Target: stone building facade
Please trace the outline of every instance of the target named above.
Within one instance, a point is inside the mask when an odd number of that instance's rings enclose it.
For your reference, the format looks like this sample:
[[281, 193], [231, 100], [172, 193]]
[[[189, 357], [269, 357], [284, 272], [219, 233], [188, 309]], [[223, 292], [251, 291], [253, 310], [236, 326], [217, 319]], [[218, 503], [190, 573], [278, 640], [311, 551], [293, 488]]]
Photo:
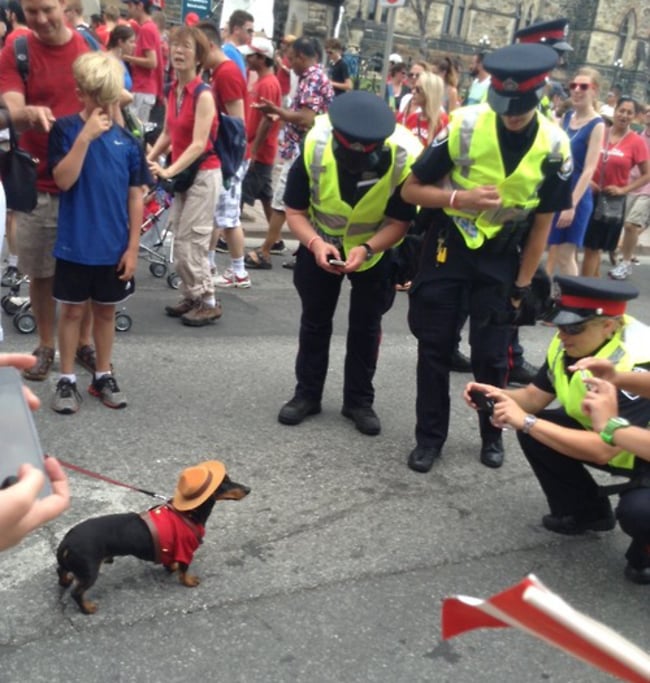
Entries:
[[[393, 48], [405, 58], [431, 58], [439, 54], [468, 55], [478, 50], [487, 43], [493, 48], [511, 43], [516, 30], [535, 22], [565, 16], [570, 20], [569, 40], [575, 51], [569, 54], [564, 70], [566, 75], [579, 66], [588, 65], [597, 68], [603, 76], [603, 89], [614, 83], [643, 101], [650, 101], [650, 81], [648, 75], [650, 64], [650, 0], [529, 0], [406, 0], [406, 6], [396, 10], [396, 25]], [[345, 0], [347, 44], [359, 46], [362, 54], [383, 53], [386, 36], [387, 10], [382, 8], [379, 0]]]

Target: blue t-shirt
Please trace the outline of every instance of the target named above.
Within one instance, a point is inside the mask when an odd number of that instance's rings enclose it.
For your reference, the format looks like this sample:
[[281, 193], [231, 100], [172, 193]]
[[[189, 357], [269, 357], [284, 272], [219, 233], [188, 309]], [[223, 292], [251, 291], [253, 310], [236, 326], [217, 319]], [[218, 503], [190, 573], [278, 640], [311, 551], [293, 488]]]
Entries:
[[234, 44], [230, 43], [223, 43], [222, 49], [226, 56], [237, 64], [241, 71], [246, 82], [248, 81], [247, 68], [245, 58]]
[[[70, 189], [60, 193], [57, 235], [53, 255], [57, 258], [85, 265], [116, 265], [126, 250], [129, 237], [128, 210], [128, 188], [147, 184], [150, 179], [143, 153], [136, 139], [115, 123], [111, 128], [96, 139], [89, 145], [78, 179]], [[68, 154], [85, 123], [79, 113], [56, 120], [49, 136], [48, 162], [51, 170]]]
[[132, 77], [130, 72], [126, 64], [122, 60], [122, 64], [124, 68], [124, 88], [131, 93], [132, 89]]

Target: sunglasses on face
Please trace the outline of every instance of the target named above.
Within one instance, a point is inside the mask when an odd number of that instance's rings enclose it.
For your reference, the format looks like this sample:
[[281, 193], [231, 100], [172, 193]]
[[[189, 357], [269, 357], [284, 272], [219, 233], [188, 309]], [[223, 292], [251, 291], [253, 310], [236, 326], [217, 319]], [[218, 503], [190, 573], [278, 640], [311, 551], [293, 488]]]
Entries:
[[584, 92], [591, 88], [591, 84], [571, 82], [569, 85], [570, 90], [580, 90]]
[[562, 325], [557, 326], [558, 331], [566, 335], [571, 336], [576, 336], [584, 332], [588, 326], [588, 321], [584, 321], [578, 323]]
[[415, 87], [413, 90], [415, 94], [423, 94], [423, 92], [422, 88], [418, 87]]
[[419, 75], [419, 73], [409, 72], [408, 75], [409, 78], [417, 78]]

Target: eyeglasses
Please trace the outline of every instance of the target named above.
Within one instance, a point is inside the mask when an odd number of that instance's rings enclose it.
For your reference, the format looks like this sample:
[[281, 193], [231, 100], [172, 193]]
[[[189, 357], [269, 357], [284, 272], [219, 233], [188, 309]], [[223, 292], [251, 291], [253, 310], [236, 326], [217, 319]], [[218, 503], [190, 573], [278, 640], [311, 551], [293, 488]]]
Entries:
[[558, 331], [569, 336], [576, 336], [584, 332], [588, 325], [589, 321], [582, 321], [582, 322], [571, 324], [561, 325], [557, 325]]
[[591, 84], [571, 82], [570, 84], [569, 82], [569, 89], [572, 90], [580, 90], [584, 92], [591, 88]]

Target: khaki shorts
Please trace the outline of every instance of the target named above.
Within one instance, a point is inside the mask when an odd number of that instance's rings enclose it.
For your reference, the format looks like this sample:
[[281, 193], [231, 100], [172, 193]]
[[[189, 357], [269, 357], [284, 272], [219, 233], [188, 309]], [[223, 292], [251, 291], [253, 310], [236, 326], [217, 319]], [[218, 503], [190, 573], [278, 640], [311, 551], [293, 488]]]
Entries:
[[636, 195], [632, 194], [627, 196], [627, 202], [625, 223], [640, 227], [645, 230], [650, 224], [650, 195]]
[[59, 201], [57, 195], [39, 192], [37, 206], [30, 214], [16, 212], [17, 222], [16, 234], [19, 270], [33, 278], [49, 278], [54, 276], [55, 270], [55, 260], [53, 253], [57, 232], [58, 211]]

